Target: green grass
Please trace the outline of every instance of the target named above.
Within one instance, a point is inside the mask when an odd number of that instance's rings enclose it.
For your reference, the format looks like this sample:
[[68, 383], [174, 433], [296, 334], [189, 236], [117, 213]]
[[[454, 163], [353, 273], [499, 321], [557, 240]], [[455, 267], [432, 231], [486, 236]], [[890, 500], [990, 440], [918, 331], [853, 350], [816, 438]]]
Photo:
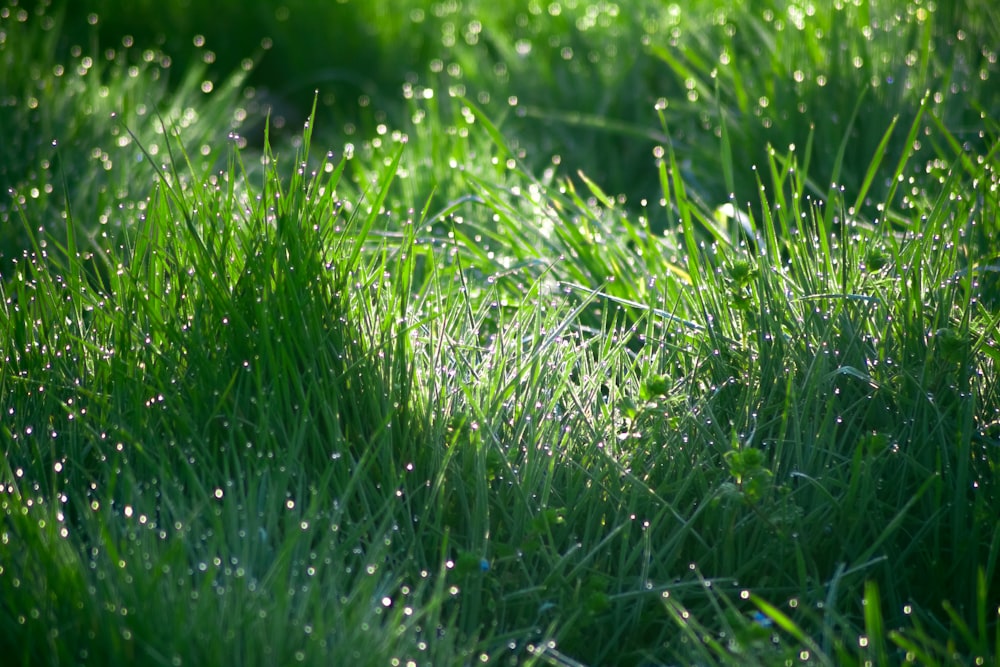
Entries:
[[[991, 664], [1000, 658], [1000, 350], [998, 146], [995, 37], [1000, 13], [973, 1], [960, 14], [906, 2], [884, 15], [860, 5], [816, 10], [806, 29], [793, 28], [797, 15], [762, 2], [687, 14], [652, 2], [634, 12], [598, 3], [438, 6], [389, 12], [389, 4], [296, 4], [283, 20], [251, 2], [229, 51], [213, 52], [210, 17], [137, 4], [136, 15], [166, 17], [163, 43], [123, 15], [86, 29], [70, 9], [0, 7], [0, 122], [0, 156], [1, 201], [0, 372], [0, 651], [11, 664], [624, 664]], [[300, 31], [308, 17], [341, 19], [377, 63], [368, 107], [301, 68], [323, 31]], [[311, 108], [274, 85], [291, 71], [307, 79]], [[273, 33], [273, 50], [258, 54], [259, 34]], [[187, 46], [203, 24], [209, 45]]]

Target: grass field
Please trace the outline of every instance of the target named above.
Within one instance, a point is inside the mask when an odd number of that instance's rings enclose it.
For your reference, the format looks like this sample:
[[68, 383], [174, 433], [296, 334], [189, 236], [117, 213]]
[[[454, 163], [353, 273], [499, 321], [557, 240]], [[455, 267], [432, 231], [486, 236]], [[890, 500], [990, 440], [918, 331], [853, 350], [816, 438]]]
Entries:
[[79, 3], [0, 4], [0, 553], [0, 654], [9, 665], [780, 665], [995, 664], [1000, 658], [1000, 63], [1000, 10], [984, 0], [937, 3], [620, 2], [313, 2], [119, 3], [96, 0], [83, 12]]

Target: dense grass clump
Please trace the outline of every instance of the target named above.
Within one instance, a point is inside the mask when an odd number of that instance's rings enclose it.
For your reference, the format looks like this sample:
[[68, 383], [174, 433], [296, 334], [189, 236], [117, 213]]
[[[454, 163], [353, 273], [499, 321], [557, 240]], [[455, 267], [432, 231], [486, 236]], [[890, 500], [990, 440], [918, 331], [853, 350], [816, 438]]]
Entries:
[[[1000, 658], [1000, 340], [998, 123], [995, 8], [967, 1], [965, 14], [909, 2], [885, 13], [872, 7], [701, 3], [687, 14], [674, 4], [569, 3], [389, 5], [385, 3], [219, 3], [241, 21], [230, 44], [201, 9], [149, 3], [78, 17], [76, 6], [0, 6], [0, 60], [0, 104], [1, 136], [0, 265], [0, 652], [12, 664], [896, 664], [990, 664]], [[347, 36], [311, 71], [312, 45], [330, 40], [309, 18]], [[344, 69], [337, 52], [373, 59], [370, 70]], [[367, 82], [345, 98], [340, 79]]]

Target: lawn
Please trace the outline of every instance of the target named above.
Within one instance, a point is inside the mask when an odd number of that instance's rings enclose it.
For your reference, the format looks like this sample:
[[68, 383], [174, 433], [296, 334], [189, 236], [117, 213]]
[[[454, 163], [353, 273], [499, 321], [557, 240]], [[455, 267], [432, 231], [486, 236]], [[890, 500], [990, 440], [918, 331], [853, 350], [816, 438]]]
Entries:
[[554, 2], [284, 1], [81, 3], [0, 3], [0, 654], [8, 665], [988, 665], [1000, 660], [1000, 67], [1000, 10], [987, 0], [866, 2]]

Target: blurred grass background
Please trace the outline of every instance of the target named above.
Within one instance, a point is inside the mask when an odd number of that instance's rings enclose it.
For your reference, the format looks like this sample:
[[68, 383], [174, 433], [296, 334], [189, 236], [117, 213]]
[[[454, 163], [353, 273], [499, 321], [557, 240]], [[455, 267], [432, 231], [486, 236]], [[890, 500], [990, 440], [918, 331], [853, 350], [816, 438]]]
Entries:
[[[128, 34], [139, 48], [159, 48], [173, 60], [175, 72], [186, 72], [193, 61], [208, 60], [209, 75], [218, 80], [239, 69], [248, 57], [256, 63], [247, 81], [262, 93], [277, 128], [290, 127], [296, 133], [319, 91], [321, 129], [326, 133], [369, 132], [382, 123], [405, 129], [413, 113], [402, 93], [404, 86], [458, 91], [481, 106], [511, 140], [524, 149], [528, 166], [539, 171], [557, 154], [571, 176], [578, 168], [634, 206], [659, 197], [652, 150], [669, 138], [700, 197], [715, 204], [728, 200], [729, 189], [717, 165], [722, 121], [728, 123], [735, 170], [733, 188], [737, 204], [758, 202], [752, 166], [765, 164], [767, 148], [805, 147], [812, 131], [811, 179], [825, 192], [842, 139], [850, 131], [843, 160], [842, 185], [855, 191], [891, 119], [898, 115], [903, 126], [913, 119], [926, 90], [939, 93], [930, 101], [954, 134], [971, 146], [984, 144], [979, 120], [1000, 108], [996, 47], [1000, 12], [987, 0], [967, 0], [933, 5], [922, 2], [840, 2], [821, 7], [805, 2], [584, 2], [579, 0], [495, 2], [308, 1], [210, 3], [95, 0], [66, 4], [56, 51], [68, 54], [77, 43], [115, 49]], [[668, 138], [653, 109], [658, 99], [667, 102]], [[897, 136], [886, 161], [897, 159], [902, 150]], [[873, 198], [885, 192], [884, 184], [876, 184]]]

